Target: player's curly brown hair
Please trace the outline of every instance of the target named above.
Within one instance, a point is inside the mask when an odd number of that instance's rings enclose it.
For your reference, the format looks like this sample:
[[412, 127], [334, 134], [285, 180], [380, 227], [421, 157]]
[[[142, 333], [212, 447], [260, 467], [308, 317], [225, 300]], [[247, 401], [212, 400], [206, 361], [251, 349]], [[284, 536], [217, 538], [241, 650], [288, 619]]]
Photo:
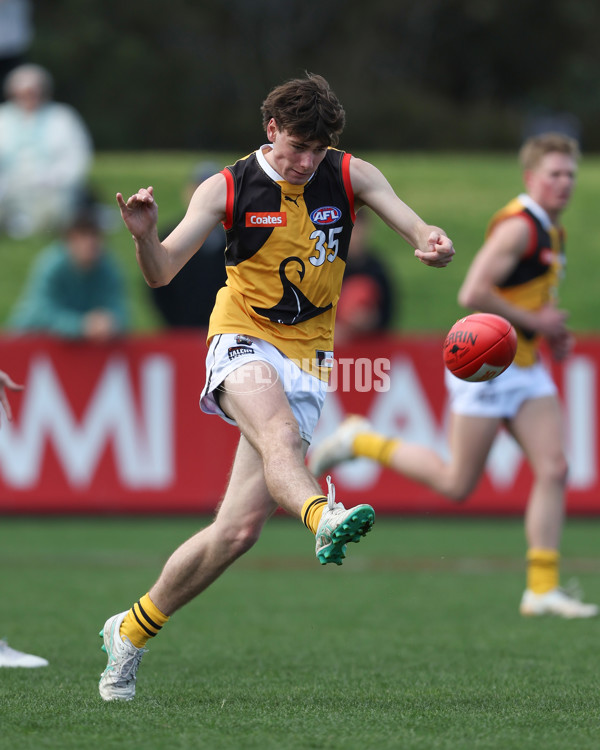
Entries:
[[336, 146], [345, 124], [345, 112], [337, 97], [326, 80], [320, 75], [307, 73], [306, 78], [293, 79], [276, 87], [268, 94], [261, 107], [263, 126], [265, 131], [270, 120], [274, 118], [278, 128], [292, 135], [301, 137], [307, 141], [316, 141], [328, 146]]

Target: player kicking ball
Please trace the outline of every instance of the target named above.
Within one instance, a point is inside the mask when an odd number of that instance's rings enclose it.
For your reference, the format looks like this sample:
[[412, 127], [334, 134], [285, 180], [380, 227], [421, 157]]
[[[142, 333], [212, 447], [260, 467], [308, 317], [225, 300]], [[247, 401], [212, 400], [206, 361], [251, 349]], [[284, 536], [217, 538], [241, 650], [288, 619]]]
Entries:
[[367, 457], [456, 501], [465, 501], [480, 479], [499, 427], [504, 425], [520, 445], [531, 466], [534, 478], [525, 514], [527, 546], [527, 584], [519, 605], [522, 616], [553, 615], [569, 619], [598, 616], [599, 608], [562, 589], [559, 584], [559, 549], [565, 509], [565, 492], [568, 466], [563, 445], [563, 424], [557, 389], [538, 352], [544, 339], [556, 361], [568, 356], [573, 340], [566, 326], [567, 314], [556, 305], [558, 280], [563, 276], [564, 254], [564, 233], [558, 218], [568, 203], [574, 187], [579, 150], [576, 142], [563, 134], [549, 133], [529, 138], [522, 147], [520, 155], [527, 192], [519, 195], [493, 217], [484, 245], [475, 256], [458, 296], [462, 305], [507, 319], [517, 331], [517, 348], [513, 365], [488, 382], [468, 382], [446, 372], [450, 409], [449, 436], [450, 459], [446, 461], [431, 449], [380, 435], [362, 417], [350, 417], [330, 437], [312, 451], [308, 462], [316, 477], [348, 458]]
[[359, 541], [371, 528], [376, 514], [367, 503], [348, 509], [337, 501], [330, 481], [326, 497], [305, 464], [305, 455], [322, 408], [333, 355], [334, 318], [356, 211], [366, 204], [414, 248], [415, 257], [427, 265], [444, 268], [451, 260], [455, 250], [442, 230], [426, 224], [398, 198], [379, 169], [334, 147], [344, 126], [345, 112], [327, 82], [321, 76], [309, 75], [274, 88], [261, 105], [268, 143], [199, 185], [183, 220], [161, 244], [156, 231], [158, 211], [152, 188], [142, 189], [127, 200], [116, 194], [122, 217], [134, 240], [138, 263], [149, 286], [167, 285], [221, 221], [227, 233], [227, 283], [218, 293], [209, 326], [205, 385], [200, 402], [203, 412], [216, 415], [239, 428], [240, 438], [225, 494], [213, 522], [174, 551], [154, 585], [127, 611], [109, 618], [102, 631], [108, 664], [100, 679], [100, 694], [104, 700], [129, 700], [134, 697], [136, 674], [148, 640], [157, 634], [172, 614], [203, 591], [256, 542], [267, 519], [280, 507], [303, 521], [316, 538], [316, 556], [321, 564], [342, 564], [347, 544]]

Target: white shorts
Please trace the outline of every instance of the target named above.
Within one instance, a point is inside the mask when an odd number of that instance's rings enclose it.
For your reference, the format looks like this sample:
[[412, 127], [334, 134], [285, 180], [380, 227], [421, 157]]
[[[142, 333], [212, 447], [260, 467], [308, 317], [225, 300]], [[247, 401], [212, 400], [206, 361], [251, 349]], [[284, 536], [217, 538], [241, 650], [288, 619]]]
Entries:
[[[242, 334], [216, 334], [211, 341], [206, 360], [206, 382], [200, 398], [200, 408], [205, 413], [218, 415], [229, 423], [235, 425], [235, 421], [225, 414], [220, 407], [216, 395], [226, 377], [242, 366], [253, 361], [268, 362], [275, 369], [299, 426], [300, 435], [306, 442], [310, 443], [323, 406], [328, 384], [303, 370], [271, 344], [262, 340]], [[273, 382], [264, 381], [264, 389], [272, 388]]]
[[525, 368], [513, 364], [503, 373], [495, 379], [479, 383], [464, 381], [446, 371], [445, 380], [449, 395], [450, 410], [455, 414], [484, 417], [513, 418], [517, 413], [524, 402], [528, 400], [557, 395], [558, 390], [547, 369], [541, 362]]

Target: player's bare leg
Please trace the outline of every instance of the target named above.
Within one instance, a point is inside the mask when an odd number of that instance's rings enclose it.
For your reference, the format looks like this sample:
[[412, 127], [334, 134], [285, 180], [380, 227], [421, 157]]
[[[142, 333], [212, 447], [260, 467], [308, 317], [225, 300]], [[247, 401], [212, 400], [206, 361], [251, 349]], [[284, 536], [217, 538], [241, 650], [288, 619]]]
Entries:
[[[304, 459], [307, 446], [300, 436], [298, 425], [281, 384], [273, 368], [267, 362], [251, 362], [235, 371], [234, 376], [226, 378], [220, 400], [221, 408], [236, 421], [240, 430], [261, 457], [264, 470], [264, 478], [271, 496], [277, 504], [293, 515], [300, 517], [302, 506], [307, 497], [322, 493], [319, 484], [306, 468]], [[259, 384], [272, 381], [271, 387], [260, 389]], [[243, 378], [244, 370], [249, 374]]]
[[511, 431], [521, 446], [531, 466], [534, 476], [534, 481], [527, 508], [525, 519], [525, 525], [527, 541], [530, 547], [559, 549], [564, 513], [565, 489], [568, 469], [563, 442], [563, 431], [561, 410], [557, 399], [553, 397], [545, 397], [525, 402], [511, 423]]
[[[301, 438], [299, 428], [282, 385], [271, 365], [265, 362], [251, 362], [235, 371], [234, 376], [225, 379], [225, 388], [220, 400], [222, 409], [235, 419], [241, 431], [262, 457], [266, 485], [273, 499], [284, 509], [300, 518], [316, 537], [315, 553], [321, 564], [334, 563], [340, 565], [344, 557], [347, 542], [357, 542], [369, 531], [374, 521], [374, 512], [371, 506], [364, 504], [347, 509], [340, 503], [335, 503], [335, 490], [331, 485], [326, 499], [323, 495], [320, 486], [305, 465], [306, 443]], [[255, 386], [270, 383], [267, 389]]]
[[[347, 542], [358, 542], [370, 529], [374, 520], [374, 512], [371, 506], [364, 504], [347, 509], [340, 503], [335, 503], [335, 490], [331, 484], [327, 498], [323, 496], [321, 488], [306, 466], [305, 457], [308, 445], [301, 437], [298, 425], [282, 385], [271, 365], [265, 362], [252, 362], [235, 371], [234, 376], [226, 379], [220, 401], [222, 409], [235, 419], [240, 429], [262, 458], [266, 485], [272, 498], [283, 508], [303, 521], [316, 535], [316, 555], [321, 564], [333, 563], [342, 564]], [[266, 383], [272, 384], [267, 389], [255, 387]]]
[[568, 468], [563, 443], [562, 415], [558, 400], [553, 396], [526, 401], [511, 422], [511, 429], [528, 459], [534, 474], [534, 480], [525, 515], [525, 529], [528, 548], [528, 563], [527, 588], [523, 596], [520, 607], [522, 614], [529, 615], [551, 614], [569, 618], [584, 618], [598, 615], [597, 605], [586, 604], [559, 588], [559, 550], [564, 517], [565, 492]]
[[256, 542], [266, 521], [276, 509], [277, 505], [272, 500], [265, 484], [261, 457], [245, 438], [241, 436], [226, 492], [213, 523], [183, 543], [169, 558], [158, 580], [149, 592], [151, 599], [162, 612], [169, 616], [204, 590]]
[[314, 448], [309, 457], [310, 470], [317, 476], [345, 461], [360, 457], [369, 458], [394, 471], [431, 488], [450, 499], [457, 502], [465, 500], [475, 487], [484, 469], [487, 457], [501, 422], [500, 418], [473, 417], [451, 414], [448, 438], [451, 457], [447, 460], [427, 446], [405, 442], [401, 439], [388, 438], [376, 432], [365, 418], [353, 415], [345, 419], [335, 432]]
[[130, 609], [109, 618], [100, 633], [108, 659], [107, 665], [100, 678], [99, 693], [105, 701], [129, 701], [135, 697], [137, 672], [149, 637], [157, 634], [171, 614], [203, 591], [236, 559], [254, 544], [266, 520], [276, 508], [266, 488], [261, 458], [245, 438], [241, 437], [225, 496], [212, 524], [186, 541], [172, 554], [152, 589]]
[[[202, 592], [240, 556], [256, 542], [266, 520], [278, 506], [301, 518], [303, 507], [318, 505], [318, 516], [311, 510], [311, 526], [317, 537], [316, 554], [321, 563], [333, 562], [341, 564], [347, 542], [355, 542], [370, 529], [374, 519], [373, 509], [366, 505], [347, 510], [334, 501], [333, 488], [326, 500], [315, 478], [308, 472], [304, 462], [307, 444], [301, 437], [298, 425], [282, 387], [270, 365], [254, 362], [249, 366], [242, 366], [234, 378], [226, 378], [220, 404], [226, 413], [235, 419], [242, 433], [225, 496], [213, 523], [185, 542], [172, 554], [152, 589], [128, 611], [109, 618], [101, 632], [109, 663], [100, 678], [99, 691], [104, 700], [132, 700], [135, 696], [137, 672], [148, 638], [157, 634], [171, 614]], [[271, 377], [273, 386], [264, 390], [265, 378]]]
[[448, 435], [450, 457], [447, 462], [436, 452], [424, 446], [400, 441], [391, 456], [389, 467], [409, 478], [425, 485], [454, 501], [464, 501], [474, 489], [483, 472], [488, 455], [498, 430], [501, 420], [497, 418], [477, 417], [451, 414]]

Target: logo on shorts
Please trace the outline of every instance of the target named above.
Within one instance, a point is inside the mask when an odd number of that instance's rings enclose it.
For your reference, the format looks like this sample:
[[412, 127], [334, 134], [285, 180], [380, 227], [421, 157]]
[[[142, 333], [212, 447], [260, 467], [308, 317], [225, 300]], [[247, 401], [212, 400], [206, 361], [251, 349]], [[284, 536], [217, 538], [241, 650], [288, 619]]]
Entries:
[[327, 369], [332, 369], [334, 364], [334, 352], [332, 351], [316, 350], [315, 355], [317, 367]]
[[228, 356], [231, 361], [241, 356], [250, 354], [254, 353], [254, 349], [248, 346], [243, 346], [242, 345], [238, 346], [228, 347]]
[[315, 209], [311, 212], [310, 219], [313, 224], [322, 225], [329, 225], [335, 223], [340, 220], [342, 216], [342, 212], [339, 208], [331, 206], [326, 206]]
[[251, 346], [253, 343], [252, 339], [245, 335], [239, 334], [237, 335], [236, 336], [236, 343], [240, 345]]
[[284, 212], [247, 212], [245, 224], [246, 227], [280, 227], [287, 226], [287, 214]]

